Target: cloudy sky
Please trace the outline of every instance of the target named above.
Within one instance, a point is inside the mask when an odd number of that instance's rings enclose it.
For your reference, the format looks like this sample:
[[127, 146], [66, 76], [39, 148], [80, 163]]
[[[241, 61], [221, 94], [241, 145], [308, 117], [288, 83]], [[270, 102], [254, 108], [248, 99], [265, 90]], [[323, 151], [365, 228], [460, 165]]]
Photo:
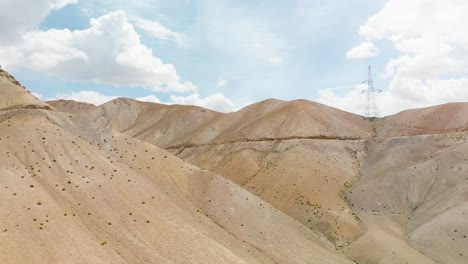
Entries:
[[301, 98], [316, 101], [360, 114], [364, 113], [365, 98], [360, 83], [367, 78], [367, 65], [373, 66], [375, 87], [384, 91], [377, 98], [381, 114], [388, 115], [405, 109], [457, 101], [468, 101], [468, 1], [464, 0], [268, 0], [133, 0], [0, 0], [0, 65], [12, 73], [30, 90], [45, 100], [56, 98], [70, 99], [100, 104], [117, 97], [128, 97], [146, 101], [182, 104], [193, 104], [224, 112], [234, 111], [250, 103], [270, 98], [289, 100]]

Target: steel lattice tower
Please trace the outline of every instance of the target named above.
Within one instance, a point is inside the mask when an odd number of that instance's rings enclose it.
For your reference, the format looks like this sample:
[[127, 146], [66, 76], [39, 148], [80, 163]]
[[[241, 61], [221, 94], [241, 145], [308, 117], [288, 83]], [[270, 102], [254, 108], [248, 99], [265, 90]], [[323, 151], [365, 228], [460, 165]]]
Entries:
[[376, 101], [376, 94], [377, 94], [383, 91], [374, 88], [371, 68], [369, 65], [368, 72], [368, 80], [361, 82], [363, 83], [367, 83], [367, 89], [362, 92], [362, 93], [366, 93], [367, 101], [367, 103], [364, 116], [368, 118], [379, 117], [379, 112], [378, 107]]

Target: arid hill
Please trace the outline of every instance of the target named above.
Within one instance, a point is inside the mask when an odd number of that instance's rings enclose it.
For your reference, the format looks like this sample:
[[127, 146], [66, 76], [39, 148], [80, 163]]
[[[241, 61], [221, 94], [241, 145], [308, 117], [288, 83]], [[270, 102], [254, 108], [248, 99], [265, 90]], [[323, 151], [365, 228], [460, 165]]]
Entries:
[[[58, 101], [48, 102], [61, 111], [74, 113], [81, 116], [87, 116], [87, 119], [95, 123], [100, 126], [109, 128], [152, 143], [157, 146], [162, 147], [167, 147], [176, 142], [183, 141], [190, 137], [194, 132], [208, 124], [213, 120], [223, 115], [223, 114], [198, 107], [174, 105], [172, 106], [160, 104], [141, 102], [132, 99], [124, 98], [118, 98], [93, 109], [89, 108], [81, 112], [82, 108], [75, 102], [62, 100]], [[75, 105], [76, 110], [74, 110], [72, 105]]]
[[84, 116], [85, 115], [93, 111], [97, 108], [95, 105], [87, 103], [74, 101], [72, 100], [56, 100], [52, 101], [48, 101], [47, 103], [55, 108], [59, 111], [61, 112], [72, 113], [79, 113]]
[[[334, 139], [357, 139], [369, 137], [373, 134], [372, 125], [361, 117], [320, 104], [303, 100], [288, 102], [277, 100], [267, 100], [247, 107], [237, 112], [225, 114], [193, 106], [169, 105], [141, 102], [131, 99], [119, 98], [102, 105], [91, 111], [91, 118], [95, 123], [144, 140], [164, 148], [186, 145], [198, 145], [229, 142], [303, 138]], [[83, 113], [76, 102], [61, 100], [47, 102], [61, 111], [75, 113], [83, 116], [89, 112], [87, 108]], [[71, 111], [71, 105], [76, 105], [77, 111]]]
[[26, 108], [29, 109], [43, 109], [54, 110], [51, 106], [40, 100], [33, 95], [23, 86], [11, 75], [7, 72], [0, 68], [0, 111], [5, 110]]
[[[468, 259], [468, 226], [466, 222], [468, 211], [468, 140], [466, 131], [468, 103], [458, 103], [405, 111], [376, 122], [377, 137], [367, 142], [367, 149], [358, 180], [347, 193], [346, 197], [367, 228], [366, 234], [352, 244], [349, 249], [355, 260], [377, 262], [381, 261], [394, 262], [424, 263], [414, 253], [418, 251], [438, 263], [466, 263]], [[363, 252], [368, 252], [366, 258], [362, 258]]]
[[363, 231], [355, 217], [342, 197], [343, 193], [356, 178], [359, 164], [358, 158], [362, 153], [364, 140], [374, 134], [372, 125], [361, 117], [319, 104], [302, 100], [290, 102], [275, 100], [268, 100], [252, 105], [234, 113], [222, 114], [187, 106], [170, 106], [140, 102], [128, 99], [117, 99], [98, 107], [91, 115], [97, 124], [114, 129], [126, 134], [165, 148], [180, 157], [200, 167], [221, 175], [252, 192], [310, 228], [321, 233], [338, 245], [344, 245], [357, 238]]
[[[458, 103], [405, 111], [398, 114], [370, 122], [358, 116], [315, 103], [301, 100], [289, 102], [268, 100], [247, 107], [235, 113], [221, 114], [185, 106], [149, 105], [127, 99], [118, 99], [97, 108], [93, 113], [94, 122], [103, 127], [109, 127], [163, 148], [198, 167], [222, 176], [237, 184], [298, 221], [308, 228], [323, 235], [351, 259], [361, 263], [468, 263], [468, 226], [465, 222], [468, 211], [468, 164], [466, 131], [468, 126], [468, 103]], [[101, 113], [117, 102], [132, 103], [132, 109], [152, 109], [143, 115], [139, 110], [131, 122], [124, 122], [130, 113], [114, 111], [107, 115]], [[146, 120], [152, 115], [158, 116], [167, 109], [179, 109], [178, 115], [169, 117], [162, 123]], [[109, 125], [116, 116], [119, 121], [119, 127]], [[197, 109], [199, 116], [194, 118], [193, 109]], [[169, 128], [175, 128], [169, 133], [163, 133]]]
[[388, 117], [382, 120], [377, 126], [380, 136], [391, 137], [436, 134], [445, 134], [461, 132], [468, 132], [468, 103], [450, 103], [447, 104], [419, 109], [406, 110], [393, 116]]
[[[36, 108], [30, 109], [29, 105], [19, 101], [14, 109], [0, 111], [0, 198], [3, 202], [0, 206], [0, 263], [350, 263], [329, 241], [263, 200], [230, 181], [213, 173], [194, 166], [151, 144], [96, 124], [78, 115], [48, 110], [53, 108], [39, 101]], [[18, 94], [18, 98], [28, 98], [27, 91], [23, 89], [23, 94]], [[11, 102], [1, 102], [7, 106]]]

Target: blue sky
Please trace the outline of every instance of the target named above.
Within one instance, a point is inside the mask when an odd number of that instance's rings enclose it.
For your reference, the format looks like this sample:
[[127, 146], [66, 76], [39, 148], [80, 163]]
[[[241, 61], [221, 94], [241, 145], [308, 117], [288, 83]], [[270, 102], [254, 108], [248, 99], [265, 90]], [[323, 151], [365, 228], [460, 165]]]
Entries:
[[[7, 27], [18, 28], [16, 35], [0, 41], [0, 47], [6, 47], [0, 54], [0, 62], [30, 90], [45, 99], [58, 98], [82, 100], [98, 104], [117, 96], [157, 102], [195, 104], [221, 111], [232, 111], [251, 103], [269, 98], [288, 100], [302, 98], [320, 102], [361, 114], [365, 97], [359, 94], [363, 87], [358, 84], [367, 77], [367, 65], [373, 66], [376, 86], [384, 91], [381, 101], [383, 115], [409, 108], [456, 100], [446, 96], [435, 101], [424, 95], [420, 98], [411, 98], [425, 89], [419, 86], [406, 97], [402, 87], [414, 87], [437, 81], [457, 80], [463, 84], [466, 73], [459, 69], [448, 71], [432, 71], [424, 76], [413, 62], [401, 66], [406, 56], [423, 65], [414, 49], [402, 48], [402, 44], [426, 38], [424, 17], [429, 14], [412, 14], [421, 27], [411, 28], [403, 23], [388, 24], [388, 17], [393, 16], [398, 21], [399, 9], [406, 8], [402, 0], [333, 0], [329, 1], [285, 0], [272, 1], [184, 0], [125, 1], [57, 0], [38, 0], [36, 7], [29, 7], [26, 0], [4, 0], [0, 5], [10, 5], [10, 10], [30, 8], [31, 21], [0, 20], [0, 33]], [[409, 64], [418, 69], [417, 74], [410, 79], [403, 73]], [[430, 1], [416, 0], [415, 12]], [[411, 30], [421, 31], [421, 36], [413, 37], [405, 32]], [[391, 67], [395, 67], [393, 75], [388, 73]], [[426, 12], [440, 12], [436, 8]], [[80, 94], [83, 90], [94, 93]], [[438, 88], [428, 87], [428, 92]], [[98, 22], [90, 25], [92, 19]], [[395, 66], [395, 60], [402, 63]]]

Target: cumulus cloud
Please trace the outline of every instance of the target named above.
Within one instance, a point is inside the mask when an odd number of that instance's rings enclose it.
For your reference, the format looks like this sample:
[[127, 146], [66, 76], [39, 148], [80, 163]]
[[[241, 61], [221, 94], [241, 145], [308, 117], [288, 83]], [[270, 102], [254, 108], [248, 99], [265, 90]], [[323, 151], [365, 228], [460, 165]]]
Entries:
[[0, 44], [13, 43], [21, 38], [21, 37], [26, 31], [35, 29], [49, 13], [53, 9], [59, 9], [69, 4], [73, 4], [78, 2], [78, 0], [36, 0], [32, 1], [28, 0], [0, 0], [0, 4], [2, 7], [0, 10]]
[[161, 103], [160, 99], [153, 95], [149, 95], [144, 97], [139, 97], [135, 98], [136, 100], [144, 102]]
[[197, 93], [187, 96], [178, 96], [172, 95], [170, 98], [172, 103], [176, 104], [187, 105], [194, 105], [213, 110], [221, 112], [230, 112], [236, 109], [232, 101], [224, 96], [223, 94], [219, 93], [214, 94], [205, 98], [201, 98], [199, 94]]
[[[367, 101], [366, 95], [364, 92], [366, 88], [366, 85], [355, 85], [354, 88], [344, 94], [338, 93], [333, 89], [323, 89], [319, 91], [319, 97], [318, 102], [343, 110], [349, 112], [364, 116], [366, 111]], [[387, 91], [384, 91], [376, 96], [376, 99], [379, 110], [381, 116], [384, 116], [398, 112], [404, 109], [421, 107], [425, 104], [417, 103], [409, 99], [399, 97], [394, 94]]]
[[390, 61], [387, 67], [386, 77], [401, 75], [413, 78], [418, 77], [428, 78], [446, 73], [461, 72], [466, 72], [468, 53], [468, 36], [464, 33], [468, 25], [468, 18], [466, 14], [468, 7], [468, 2], [456, 0], [417, 0], [409, 2], [402, 0], [391, 0], [385, 6], [383, 10], [368, 19], [366, 23], [360, 27], [360, 35], [369, 40], [377, 40], [386, 39], [392, 42], [396, 50], [400, 52], [401, 56]]
[[[222, 112], [230, 112], [238, 110], [240, 108], [235, 106], [233, 102], [222, 94], [218, 93], [206, 97], [202, 97], [197, 93], [186, 96], [182, 96], [170, 95], [170, 102], [164, 102], [154, 95], [150, 95], [142, 97], [135, 98], [135, 100], [146, 102], [165, 104], [169, 105], [173, 104], [186, 105], [193, 105], [198, 106], [212, 110]], [[59, 100], [57, 99], [71, 100], [89, 103], [96, 105], [100, 105], [119, 97], [119, 96], [106, 95], [96, 91], [86, 90], [77, 92], [59, 94], [46, 100]]]
[[[394, 78], [390, 86], [395, 88], [384, 91], [376, 96], [376, 100], [380, 111], [381, 116], [384, 116], [396, 113], [406, 109], [425, 107], [450, 102], [457, 102], [468, 101], [468, 94], [466, 87], [468, 87], [468, 78], [464, 77], [463, 78], [442, 80], [437, 79], [423, 80], [406, 79]], [[319, 102], [325, 104], [353, 113], [364, 115], [366, 104], [366, 96], [362, 92], [366, 88], [360, 85], [356, 85], [354, 89], [344, 94], [338, 93], [332, 89], [323, 89], [319, 91]]]
[[346, 54], [347, 58], [352, 59], [363, 59], [378, 56], [379, 54], [379, 49], [371, 42], [362, 42], [362, 43], [348, 51]]
[[47, 99], [50, 100], [59, 100], [57, 99], [71, 100], [93, 104], [98, 106], [112, 100], [117, 98], [117, 96], [111, 96], [102, 94], [96, 91], [80, 91], [78, 92], [67, 93], [61, 94], [57, 94], [55, 97]]
[[[378, 97], [378, 101], [384, 115], [391, 114], [407, 108], [421, 107], [450, 102], [468, 100], [468, 51], [468, 36], [465, 31], [468, 26], [468, 2], [457, 0], [389, 0], [381, 11], [371, 17], [360, 28], [359, 33], [366, 42], [375, 42], [381, 40], [387, 40], [392, 43], [399, 56], [390, 60], [387, 64], [384, 78], [391, 78], [388, 89]], [[344, 95], [339, 95], [332, 91], [322, 90], [320, 94], [320, 101], [332, 105], [343, 107], [357, 99], [357, 92], [350, 92]]]
[[203, 98], [197, 93], [186, 96], [182, 96], [170, 95], [170, 102], [162, 102], [160, 99], [153, 95], [143, 97], [135, 98], [135, 99], [140, 101], [157, 103], [166, 104], [193, 105], [221, 112], [231, 112], [236, 110], [236, 108], [231, 100], [227, 98], [221, 93], [217, 93]]
[[172, 39], [179, 47], [182, 47], [184, 43], [182, 35], [169, 29], [158, 22], [154, 21], [147, 20], [141, 19], [137, 19], [135, 25], [136, 26], [141, 29], [148, 33], [150, 35], [154, 37], [159, 39], [166, 40]]
[[20, 42], [10, 46], [5, 46], [0, 49], [0, 58], [6, 67], [21, 66], [30, 68], [36, 71], [52, 74], [72, 81], [91, 81], [96, 83], [132, 87], [143, 87], [158, 91], [171, 91], [180, 92], [196, 90], [196, 86], [190, 82], [182, 83], [173, 65], [164, 63], [154, 55], [152, 50], [140, 42], [140, 37], [134, 29], [133, 25], [128, 22], [126, 14], [122, 11], [116, 11], [91, 20], [91, 27], [87, 29], [71, 31], [67, 29], [59, 30], [53, 29], [45, 31], [36, 31], [25, 33]]
[[327, 105], [331, 106], [350, 112], [363, 115], [366, 103], [365, 98], [362, 93], [366, 87], [366, 85], [356, 85], [352, 90], [347, 92], [344, 96], [337, 95], [335, 90], [331, 88], [319, 90], [319, 102]]
[[75, 4], [79, 2], [79, 0], [51, 0], [50, 2], [49, 0], [50, 6], [54, 9], [60, 9], [66, 6], [67, 5], [71, 4]]

